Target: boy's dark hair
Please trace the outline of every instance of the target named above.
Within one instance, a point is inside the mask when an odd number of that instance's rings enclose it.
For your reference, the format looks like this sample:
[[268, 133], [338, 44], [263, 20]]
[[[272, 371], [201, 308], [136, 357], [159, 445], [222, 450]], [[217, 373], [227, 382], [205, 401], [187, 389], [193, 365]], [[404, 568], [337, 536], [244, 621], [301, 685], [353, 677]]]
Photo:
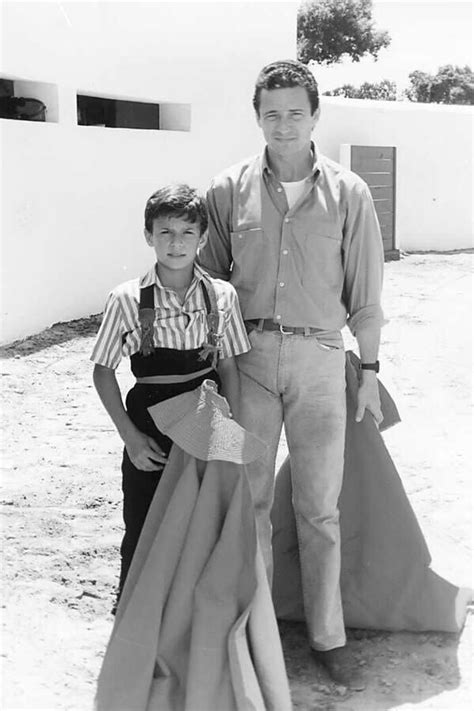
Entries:
[[192, 188], [185, 184], [171, 184], [163, 187], [156, 191], [148, 200], [145, 207], [144, 220], [145, 218], [145, 228], [150, 234], [153, 230], [153, 222], [156, 218], [169, 216], [178, 217], [182, 217], [192, 223], [199, 223], [201, 235], [207, 230], [208, 222], [208, 213], [205, 199], [196, 189]]
[[258, 117], [260, 106], [260, 97], [262, 89], [269, 90], [283, 88], [301, 87], [306, 89], [310, 103], [312, 115], [319, 108], [319, 96], [317, 83], [312, 73], [306, 65], [294, 60], [280, 60], [265, 66], [259, 74], [256, 81], [253, 99], [253, 105]]

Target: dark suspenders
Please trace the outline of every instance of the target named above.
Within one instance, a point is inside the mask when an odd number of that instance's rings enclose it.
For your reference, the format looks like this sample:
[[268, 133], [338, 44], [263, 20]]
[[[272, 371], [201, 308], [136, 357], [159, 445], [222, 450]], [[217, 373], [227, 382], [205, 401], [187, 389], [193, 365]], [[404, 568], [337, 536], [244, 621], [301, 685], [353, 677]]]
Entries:
[[154, 284], [148, 286], [140, 289], [139, 318], [141, 329], [141, 333], [140, 354], [144, 356], [149, 356], [154, 350], [153, 331], [155, 315], [154, 302]]
[[[202, 348], [200, 356], [200, 360], [206, 360], [208, 356], [212, 354], [212, 368], [216, 367], [220, 352], [221, 342], [223, 335], [218, 333], [219, 317], [217, 302], [217, 298], [214, 286], [209, 278], [200, 280], [202, 291], [207, 313], [206, 319], [208, 328], [207, 341]], [[139, 318], [141, 330], [141, 337], [140, 354], [144, 356], [148, 356], [154, 351], [155, 347], [153, 339], [153, 330], [155, 316], [154, 299], [154, 283], [148, 286], [140, 289]]]
[[205, 282], [202, 278], [201, 283], [207, 314], [207, 327], [208, 325], [207, 341], [203, 346], [199, 358], [205, 361], [209, 355], [212, 355], [212, 367], [216, 369], [221, 350], [221, 343], [223, 335], [218, 332], [219, 322], [219, 316], [217, 304], [217, 298], [214, 286], [208, 276]]

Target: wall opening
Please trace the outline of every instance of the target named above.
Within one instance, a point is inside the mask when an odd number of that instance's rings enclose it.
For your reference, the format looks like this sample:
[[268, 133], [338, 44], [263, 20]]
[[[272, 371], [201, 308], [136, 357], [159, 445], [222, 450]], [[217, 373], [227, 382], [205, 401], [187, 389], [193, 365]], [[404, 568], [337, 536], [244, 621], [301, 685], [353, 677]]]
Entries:
[[190, 131], [190, 104], [182, 104], [156, 103], [123, 99], [77, 94], [77, 124], [83, 126], [154, 130], [167, 130]]
[[0, 80], [0, 118], [28, 121], [58, 123], [58, 92], [55, 84], [8, 77], [2, 76]]

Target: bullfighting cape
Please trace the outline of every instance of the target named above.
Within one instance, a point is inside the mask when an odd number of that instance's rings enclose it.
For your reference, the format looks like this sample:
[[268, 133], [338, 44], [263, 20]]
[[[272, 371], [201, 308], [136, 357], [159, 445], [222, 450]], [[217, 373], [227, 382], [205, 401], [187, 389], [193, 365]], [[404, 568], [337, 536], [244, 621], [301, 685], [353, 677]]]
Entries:
[[262, 556], [257, 542], [255, 521], [245, 465], [263, 453], [265, 445], [230, 419], [226, 401], [214, 392], [215, 384], [205, 380], [200, 388], [154, 406], [149, 410], [160, 430], [169, 435], [174, 443], [147, 517], [117, 611], [116, 619], [98, 681], [95, 706], [98, 711], [290, 711], [292, 707], [278, 629]]
[[[344, 478], [339, 502], [341, 534], [341, 590], [345, 623], [347, 627], [385, 630], [438, 631], [456, 632], [462, 629], [472, 591], [452, 585], [430, 569], [431, 558], [423, 535], [395, 467], [372, 417], [368, 413], [360, 424], [355, 422], [358, 385], [358, 357], [350, 351], [346, 353], [347, 417]], [[274, 509], [272, 513], [274, 566], [273, 596], [277, 617], [281, 619], [304, 620], [296, 526], [292, 507], [291, 468], [288, 457], [277, 474]], [[379, 388], [384, 419], [380, 431], [400, 421], [396, 407], [380, 381]]]

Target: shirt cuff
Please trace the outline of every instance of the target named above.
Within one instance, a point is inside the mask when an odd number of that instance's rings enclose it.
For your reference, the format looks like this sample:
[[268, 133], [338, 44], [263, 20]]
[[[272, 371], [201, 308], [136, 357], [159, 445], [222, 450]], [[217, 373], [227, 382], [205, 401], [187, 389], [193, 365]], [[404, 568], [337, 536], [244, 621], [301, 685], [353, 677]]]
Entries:
[[118, 366], [120, 362], [106, 361], [106, 359], [96, 355], [95, 356], [94, 351], [88, 359], [95, 364], [115, 370]]
[[369, 305], [360, 309], [349, 318], [347, 322], [347, 325], [354, 337], [362, 330], [369, 330], [372, 328], [381, 328], [386, 323], [381, 306], [379, 305]]

